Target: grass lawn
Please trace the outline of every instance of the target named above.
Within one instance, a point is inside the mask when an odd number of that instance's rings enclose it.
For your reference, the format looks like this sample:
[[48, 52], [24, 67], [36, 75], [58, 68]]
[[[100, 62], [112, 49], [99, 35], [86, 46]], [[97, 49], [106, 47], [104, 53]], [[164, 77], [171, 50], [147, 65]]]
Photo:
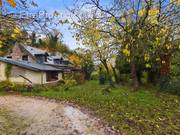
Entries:
[[178, 134], [180, 131], [180, 125], [178, 125], [180, 122], [180, 97], [176, 96], [165, 93], [160, 93], [157, 98], [155, 90], [148, 88], [142, 88], [136, 92], [129, 91], [128, 87], [123, 87], [115, 88], [111, 90], [110, 94], [106, 95], [102, 95], [102, 86], [99, 85], [98, 82], [91, 81], [86, 83], [82, 85], [76, 86], [65, 92], [61, 87], [47, 90], [49, 91], [44, 91], [27, 93], [23, 93], [24, 95], [31, 96], [42, 96], [51, 98], [55, 98], [61, 100], [66, 100], [77, 103], [77, 104], [85, 107], [93, 111], [95, 115], [99, 117], [110, 124], [112, 128], [116, 128], [123, 132], [130, 134], [136, 135], [141, 134], [149, 135], [156, 134]]
[[6, 95], [6, 93], [1, 91], [0, 92], [0, 96]]

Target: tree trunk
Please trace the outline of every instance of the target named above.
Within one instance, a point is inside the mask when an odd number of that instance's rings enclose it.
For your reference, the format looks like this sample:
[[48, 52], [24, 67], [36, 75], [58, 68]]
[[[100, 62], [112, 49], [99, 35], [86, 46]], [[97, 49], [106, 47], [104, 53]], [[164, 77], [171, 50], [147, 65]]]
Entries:
[[142, 72], [141, 71], [137, 71], [136, 73], [137, 75], [138, 83], [141, 84], [142, 84], [142, 79], [141, 81], [142, 76]]
[[160, 56], [161, 62], [160, 75], [163, 76], [169, 76], [170, 72], [170, 55], [166, 54], [164, 54]]
[[103, 64], [105, 68], [107, 73], [107, 77], [110, 85], [113, 86], [114, 86], [112, 80], [109, 69], [108, 65], [105, 59], [104, 61], [103, 59], [102, 64]]
[[168, 89], [169, 85], [169, 81], [170, 77], [169, 79], [170, 75], [169, 77], [170, 73], [170, 56], [172, 55], [167, 54], [164, 54], [160, 55], [161, 62], [160, 65], [161, 63], [160, 72], [160, 88], [161, 90], [165, 90]]
[[134, 60], [132, 60], [131, 63], [131, 72], [132, 82], [133, 90], [136, 91], [138, 89], [139, 85], [137, 74], [136, 67]]
[[119, 80], [116, 70], [115, 66], [114, 68], [112, 64], [111, 63], [111, 67], [113, 71], [113, 73], [115, 78], [116, 84], [119, 84]]

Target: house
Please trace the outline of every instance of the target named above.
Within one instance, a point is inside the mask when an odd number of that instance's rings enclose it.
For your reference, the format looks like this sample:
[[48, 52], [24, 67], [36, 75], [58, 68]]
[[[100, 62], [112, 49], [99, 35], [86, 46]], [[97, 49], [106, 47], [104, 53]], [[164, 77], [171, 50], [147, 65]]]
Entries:
[[[18, 45], [16, 44], [9, 53], [6, 57], [0, 57], [0, 81], [7, 80], [7, 77], [6, 72], [8, 65], [12, 65], [10, 66], [11, 68], [10, 75], [8, 79], [13, 82], [19, 83], [23, 83], [28, 84], [28, 83], [35, 84], [45, 84], [54, 83], [62, 79], [63, 74], [64, 72], [71, 71], [72, 67], [68, 66], [68, 62], [64, 63], [62, 59], [58, 56], [53, 56], [53, 57], [47, 52], [43, 50], [25, 45]], [[49, 59], [51, 59], [56, 60], [53, 62], [49, 62], [48, 58]]]
[[47, 61], [47, 63], [52, 64], [56, 64], [56, 65], [60, 64], [69, 65], [70, 64], [69, 60], [68, 60], [62, 56], [57, 55], [53, 56], [55, 55], [50, 55], [52, 56], [48, 56]]
[[34, 63], [43, 63], [47, 61], [48, 54], [49, 53], [45, 51], [40, 49], [25, 45], [22, 45], [16, 44], [10, 51], [8, 55], [6, 57], [10, 59], [17, 60], [28, 61]]
[[0, 81], [6, 80], [7, 79], [6, 74], [5, 75], [7, 65], [11, 65], [12, 66], [11, 68], [9, 80], [13, 82], [19, 83], [23, 83], [28, 84], [28, 83], [33, 84], [45, 84], [55, 82], [62, 79], [62, 77], [63, 69], [57, 68], [43, 64], [29, 62], [27, 61], [22, 61], [5, 58], [0, 57]]

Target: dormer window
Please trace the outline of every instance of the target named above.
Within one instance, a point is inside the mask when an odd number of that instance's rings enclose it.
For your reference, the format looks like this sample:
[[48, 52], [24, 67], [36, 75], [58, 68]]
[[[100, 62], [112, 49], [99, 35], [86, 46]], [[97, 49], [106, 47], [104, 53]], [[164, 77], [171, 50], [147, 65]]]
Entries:
[[8, 59], [12, 59], [12, 56], [7, 56]]
[[52, 59], [48, 58], [48, 61], [54, 61]]
[[28, 61], [28, 55], [23, 55], [22, 58], [23, 61]]

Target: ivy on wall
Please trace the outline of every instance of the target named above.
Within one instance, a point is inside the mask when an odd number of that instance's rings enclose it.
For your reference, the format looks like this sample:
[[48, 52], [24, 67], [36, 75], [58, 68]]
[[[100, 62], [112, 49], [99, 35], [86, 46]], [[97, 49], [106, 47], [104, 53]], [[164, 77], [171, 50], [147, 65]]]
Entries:
[[7, 80], [9, 80], [10, 74], [11, 76], [12, 65], [11, 64], [7, 64], [5, 68], [5, 75]]

